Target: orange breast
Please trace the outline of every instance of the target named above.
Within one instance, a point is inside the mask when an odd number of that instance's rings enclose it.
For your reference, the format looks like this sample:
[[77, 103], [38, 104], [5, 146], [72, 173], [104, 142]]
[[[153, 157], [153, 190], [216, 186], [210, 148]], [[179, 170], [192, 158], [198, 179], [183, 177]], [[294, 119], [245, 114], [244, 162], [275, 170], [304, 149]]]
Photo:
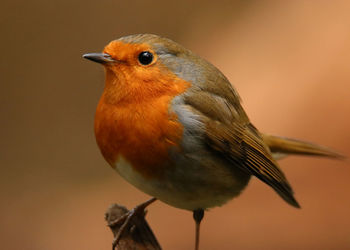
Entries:
[[[187, 87], [189, 87], [189, 83], [179, 79], [171, 73], [157, 75], [154, 79], [162, 78], [162, 83], [166, 85], [159, 89], [159, 93], [153, 89], [151, 94], [147, 94], [152, 84], [162, 84], [158, 81], [143, 83], [130, 82], [136, 79], [125, 79], [126, 74], [119, 77], [118, 82], [109, 87], [109, 77], [113, 77], [112, 72], [107, 71], [106, 86], [97, 108], [95, 119], [95, 133], [97, 142], [104, 157], [113, 168], [119, 156], [131, 163], [133, 168], [145, 177], [161, 177], [165, 166], [171, 166], [169, 155], [169, 149], [179, 145], [183, 132], [183, 126], [179, 123], [175, 113], [169, 113], [169, 106], [171, 101], [175, 96], [184, 92]], [[135, 84], [139, 84], [135, 91], [130, 96], [130, 86], [135, 87]], [[111, 98], [112, 92], [118, 92], [119, 99]], [[127, 93], [130, 98], [126, 98], [122, 93]]]

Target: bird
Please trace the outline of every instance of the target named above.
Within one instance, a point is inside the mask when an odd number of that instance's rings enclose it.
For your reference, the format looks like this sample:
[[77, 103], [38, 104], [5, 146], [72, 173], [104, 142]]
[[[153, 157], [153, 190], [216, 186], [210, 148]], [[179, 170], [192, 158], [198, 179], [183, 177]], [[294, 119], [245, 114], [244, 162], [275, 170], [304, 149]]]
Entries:
[[[105, 160], [127, 181], [153, 198], [135, 207], [124, 220], [123, 230], [127, 227], [127, 223], [134, 214], [139, 213], [156, 200], [177, 208], [192, 211], [195, 222], [195, 250], [199, 249], [200, 224], [207, 209], [222, 205], [241, 194], [253, 176], [257, 178], [272, 188], [284, 201], [296, 208], [300, 208], [291, 186], [276, 160], [291, 154], [320, 156], [334, 158], [343, 158], [340, 154], [328, 148], [304, 141], [266, 134], [259, 131], [250, 121], [241, 104], [241, 99], [235, 88], [219, 69], [204, 59], [170, 39], [152, 34], [136, 34], [122, 37], [112, 41], [105, 47], [102, 53], [85, 53], [83, 57], [103, 65], [105, 70], [105, 85], [95, 113], [94, 130], [98, 146]], [[114, 238], [113, 249], [117, 246], [122, 232]]]

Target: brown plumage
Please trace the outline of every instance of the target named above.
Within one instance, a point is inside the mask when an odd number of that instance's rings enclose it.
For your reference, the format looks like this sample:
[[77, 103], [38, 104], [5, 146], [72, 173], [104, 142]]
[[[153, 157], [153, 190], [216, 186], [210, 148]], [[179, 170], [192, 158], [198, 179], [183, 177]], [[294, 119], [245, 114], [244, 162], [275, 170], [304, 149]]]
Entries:
[[[114, 168], [128, 181], [141, 190], [172, 206], [193, 211], [196, 224], [197, 237], [199, 232], [199, 224], [203, 217], [205, 209], [221, 205], [240, 194], [253, 175], [274, 189], [286, 202], [295, 207], [299, 207], [289, 183], [278, 165], [276, 159], [286, 154], [303, 154], [339, 158], [340, 155], [326, 148], [305, 142], [262, 134], [252, 125], [241, 105], [239, 95], [224, 75], [213, 65], [171, 40], [150, 34], [142, 34], [123, 37], [114, 41], [105, 47], [104, 52], [99, 54], [88, 54], [83, 57], [103, 64], [106, 70], [106, 85], [96, 112], [95, 131], [97, 141], [103, 155], [109, 163]], [[152, 202], [148, 202], [142, 209]]]

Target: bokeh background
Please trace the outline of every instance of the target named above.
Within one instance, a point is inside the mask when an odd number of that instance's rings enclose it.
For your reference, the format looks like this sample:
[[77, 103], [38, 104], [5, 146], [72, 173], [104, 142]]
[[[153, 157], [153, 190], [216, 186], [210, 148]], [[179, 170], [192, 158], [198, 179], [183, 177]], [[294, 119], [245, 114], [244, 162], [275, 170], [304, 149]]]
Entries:
[[[1, 249], [51, 250], [60, 249], [110, 249], [112, 236], [104, 220], [104, 212], [110, 204], [116, 202], [131, 207], [149, 198], [119, 177], [103, 160], [95, 143], [93, 132], [94, 111], [103, 87], [104, 75], [102, 67], [80, 58], [83, 53], [100, 51], [110, 40], [132, 33], [156, 33], [177, 41], [209, 60], [224, 72], [238, 90], [243, 100], [243, 104], [252, 121], [261, 131], [304, 139], [331, 147], [350, 156], [350, 14], [350, 1], [260, 1], [256, 0], [196, 1], [139, 1], [102, 0], [98, 1], [66, 0], [45, 0], [19, 1], [2, 0], [0, 12], [1, 39], [0, 106], [0, 169], [0, 235]], [[350, 168], [348, 162], [302, 157], [291, 157], [280, 162], [303, 208], [298, 210], [287, 205], [268, 187], [255, 179], [239, 198], [222, 207], [208, 211], [202, 224], [201, 249], [350, 249]], [[157, 202], [149, 208], [148, 220], [164, 249], [192, 249], [194, 245], [194, 226], [191, 213]]]

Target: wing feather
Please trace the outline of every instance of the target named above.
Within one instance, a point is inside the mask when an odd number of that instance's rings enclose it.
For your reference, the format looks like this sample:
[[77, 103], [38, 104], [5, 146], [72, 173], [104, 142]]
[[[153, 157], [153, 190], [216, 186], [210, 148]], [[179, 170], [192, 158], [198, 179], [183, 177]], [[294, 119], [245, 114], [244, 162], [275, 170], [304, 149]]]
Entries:
[[247, 172], [255, 176], [265, 183], [272, 187], [286, 202], [295, 207], [300, 207], [293, 195], [293, 191], [285, 176], [279, 168], [277, 162], [272, 158], [271, 154], [256, 130], [253, 126], [242, 126], [235, 123], [228, 126], [218, 122], [208, 120], [206, 124], [207, 134], [207, 146], [232, 162], [234, 167], [238, 167]]
[[268, 147], [265, 143], [261, 134], [250, 122], [243, 109], [237, 100], [233, 103], [216, 93], [212, 94], [208, 91], [194, 89], [194, 91], [188, 93], [184, 98], [185, 103], [189, 105], [200, 114], [205, 125], [205, 142], [211, 151], [216, 153], [232, 162], [232, 167], [237, 167], [246, 172], [257, 177], [262, 181], [270, 186], [287, 202], [295, 207], [299, 207], [298, 202], [294, 198], [292, 189], [286, 178], [278, 166], [278, 163], [274, 160]]

